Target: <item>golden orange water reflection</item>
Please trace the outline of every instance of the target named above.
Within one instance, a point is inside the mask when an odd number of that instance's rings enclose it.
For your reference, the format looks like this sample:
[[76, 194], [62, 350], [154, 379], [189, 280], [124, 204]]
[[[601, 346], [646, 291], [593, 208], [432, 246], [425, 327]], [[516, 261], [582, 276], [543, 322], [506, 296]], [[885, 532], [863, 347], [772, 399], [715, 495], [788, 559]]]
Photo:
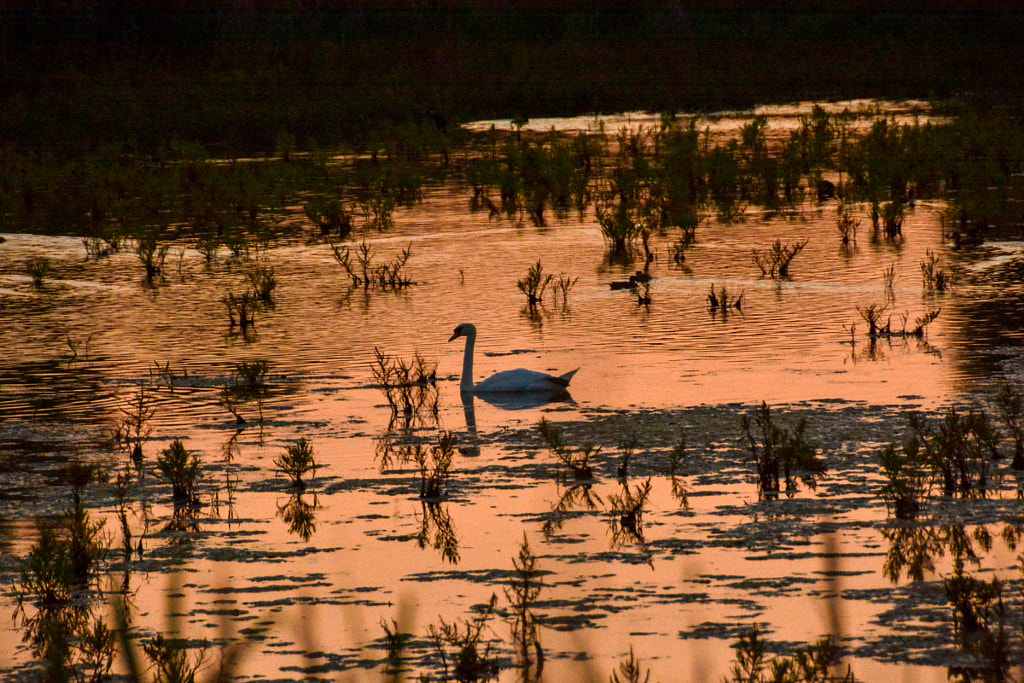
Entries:
[[[807, 644], [828, 632], [830, 576], [822, 549], [837, 542], [839, 606], [856, 676], [866, 680], [945, 680], [945, 668], [868, 651], [908, 623], [930, 633], [917, 612], [888, 621], [901, 596], [882, 571], [888, 548], [874, 449], [902, 435], [899, 412], [966, 402], [994, 380], [975, 363], [992, 350], [971, 348], [967, 306], [990, 296], [984, 287], [970, 284], [940, 300], [922, 290], [918, 266], [930, 250], [978, 269], [1020, 245], [969, 256], [951, 253], [942, 242], [938, 205], [919, 202], [904, 224], [905, 240], [898, 245], [861, 236], [855, 250], [841, 253], [835, 233], [835, 206], [807, 201], [797, 216], [748, 214], [742, 222], [703, 224], [682, 268], [666, 256], [673, 235], [656, 234], [650, 305], [608, 285], [634, 272], [636, 263], [612, 263], [591, 216], [556, 218], [544, 229], [468, 212], [464, 190], [430, 187], [421, 205], [397, 212], [394, 232], [369, 236], [374, 248], [387, 255], [411, 243], [415, 286], [401, 294], [348, 292], [327, 245], [297, 239], [276, 244], [265, 254], [280, 280], [275, 309], [260, 315], [252, 341], [229, 334], [220, 296], [243, 279], [241, 263], [228, 258], [208, 268], [197, 253], [182, 252], [183, 273], [145, 290], [132, 253], [85, 263], [78, 239], [11, 235], [0, 253], [0, 339], [5, 440], [66, 429], [115, 412], [142, 381], [154, 385], [154, 430], [132, 523], [145, 548], [130, 577], [140, 632], [161, 633], [175, 574], [180, 577], [185, 629], [192, 638], [216, 638], [223, 620], [252, 641], [238, 666], [244, 677], [301, 678], [308, 667], [333, 680], [384, 679], [383, 621], [394, 619], [424, 645], [428, 625], [467, 618], [505, 585], [524, 534], [536, 554], [546, 582], [537, 611], [550, 621], [541, 633], [547, 680], [605, 679], [632, 646], [657, 680], [720, 679], [734, 654], [730, 646], [750, 623], [765, 626], [772, 640]], [[851, 414], [826, 456], [847, 464], [829, 483], [773, 505], [759, 502], [740, 432], [739, 415], [764, 401], [780, 410]], [[478, 325], [476, 378], [520, 366], [559, 373], [578, 367], [567, 401], [512, 409], [477, 398], [470, 413], [457, 392], [463, 346], [447, 338], [461, 321]], [[371, 373], [375, 348], [407, 358], [417, 353], [438, 362], [439, 412], [405, 429], [395, 424]], [[418, 472], [409, 462], [382, 473], [378, 447], [387, 434], [399, 443], [429, 442], [440, 429], [456, 430], [467, 453], [457, 456], [449, 497], [430, 513], [418, 496]], [[602, 451], [593, 488], [603, 505], [558, 516], [553, 512], [567, 487], [535, 431], [541, 416], [565, 426], [570, 438], [595, 438]], [[204, 457], [206, 472], [193, 532], [161, 532], [173, 518], [169, 493], [152, 468], [157, 452], [179, 436]], [[617, 490], [615, 455], [630, 428], [601, 422], [609, 416], [628, 416], [640, 446], [632, 481], [653, 480], [642, 540], [616, 537], [607, 501]], [[273, 392], [262, 408], [240, 406], [251, 423], [239, 433], [217, 397], [237, 361], [268, 358]], [[869, 339], [857, 308], [887, 300], [911, 321], [936, 306], [943, 310], [924, 338]], [[295, 499], [272, 460], [299, 437], [309, 438], [325, 466], [299, 508], [285, 509]], [[540, 258], [547, 271], [580, 278], [563, 306], [549, 299], [537, 312], [526, 309], [514, 283]], [[788, 280], [762, 279], [751, 259], [751, 248], [808, 238]], [[687, 424], [694, 469], [681, 473], [690, 489], [689, 511], [673, 496], [665, 465], [676, 423]], [[26, 555], [35, 535], [16, 507], [3, 508], [10, 559]], [[42, 292], [31, 288], [19, 264], [36, 252], [52, 256], [58, 274]], [[0, 619], [0, 661], [30, 661], [15, 623]], [[744, 293], [743, 312], [711, 312], [706, 302], [711, 285]], [[995, 543], [984, 570], [1014, 577], [1014, 553]], [[773, 134], [783, 135], [805, 108], [768, 110]], [[97, 505], [112, 532], [118, 528], [109, 488], [97, 487]], [[718, 135], [736, 130], [748, 113], [708, 119]], [[178, 377], [173, 391], [153, 378], [153, 362], [168, 363]], [[89, 343], [89, 357], [69, 359], [67, 337]], [[933, 589], [950, 570], [946, 556], [925, 579]], [[654, 119], [635, 116], [606, 121], [608, 131], [622, 123], [651, 125]], [[307, 539], [290, 526], [298, 514], [310, 515]], [[492, 634], [508, 643], [508, 623], [495, 618]], [[883, 272], [894, 265], [898, 278], [891, 292], [883, 285]], [[27, 487], [58, 497], [38, 476]], [[120, 468], [122, 453], [97, 454]], [[33, 391], [57, 404], [29, 403]], [[14, 605], [4, 593], [0, 612]], [[429, 668], [418, 660], [409, 674]]]

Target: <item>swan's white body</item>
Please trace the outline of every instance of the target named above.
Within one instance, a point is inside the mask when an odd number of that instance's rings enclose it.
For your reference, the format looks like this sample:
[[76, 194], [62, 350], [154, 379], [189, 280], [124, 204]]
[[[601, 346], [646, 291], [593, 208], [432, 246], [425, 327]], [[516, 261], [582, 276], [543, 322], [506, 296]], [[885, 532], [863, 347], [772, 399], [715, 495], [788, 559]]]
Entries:
[[458, 326], [448, 341], [451, 341], [461, 336], [466, 337], [463, 365], [463, 371], [460, 386], [461, 391], [467, 393], [502, 393], [535, 392], [560, 393], [565, 392], [570, 381], [578, 369], [557, 376], [521, 368], [499, 372], [479, 383], [473, 382], [473, 364], [476, 329], [473, 324], [465, 323]]

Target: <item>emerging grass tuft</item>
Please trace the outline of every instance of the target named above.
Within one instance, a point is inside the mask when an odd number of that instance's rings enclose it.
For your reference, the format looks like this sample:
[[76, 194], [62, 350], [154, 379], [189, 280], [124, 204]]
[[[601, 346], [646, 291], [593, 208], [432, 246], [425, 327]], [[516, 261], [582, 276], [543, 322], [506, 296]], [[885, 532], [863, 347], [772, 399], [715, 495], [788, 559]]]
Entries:
[[856, 240], [857, 232], [861, 222], [859, 219], [854, 218], [848, 206], [844, 203], [840, 203], [837, 208], [836, 224], [842, 246], [848, 247], [852, 244], [856, 244]]
[[956, 270], [945, 265], [941, 257], [928, 250], [926, 254], [927, 259], [920, 264], [924, 289], [929, 292], [943, 293], [955, 284], [957, 274]]
[[712, 314], [720, 311], [724, 314], [728, 313], [730, 309], [742, 312], [742, 304], [743, 292], [741, 291], [738, 296], [732, 297], [730, 293], [725, 285], [720, 285], [717, 293], [713, 283], [711, 289], [708, 295], [709, 309]]

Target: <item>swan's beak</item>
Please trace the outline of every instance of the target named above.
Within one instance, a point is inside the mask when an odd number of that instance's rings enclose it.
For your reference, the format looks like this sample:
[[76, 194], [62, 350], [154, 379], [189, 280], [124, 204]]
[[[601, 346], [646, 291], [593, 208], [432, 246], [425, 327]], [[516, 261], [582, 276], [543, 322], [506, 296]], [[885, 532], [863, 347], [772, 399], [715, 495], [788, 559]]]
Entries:
[[452, 336], [448, 340], [449, 342], [461, 336], [461, 331], [460, 329], [456, 329]]

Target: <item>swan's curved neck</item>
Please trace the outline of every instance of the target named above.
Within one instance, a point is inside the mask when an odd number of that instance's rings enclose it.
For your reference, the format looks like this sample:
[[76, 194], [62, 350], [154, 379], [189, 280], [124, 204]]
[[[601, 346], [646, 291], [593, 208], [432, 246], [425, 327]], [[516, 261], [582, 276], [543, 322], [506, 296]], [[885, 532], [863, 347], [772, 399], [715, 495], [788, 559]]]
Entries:
[[474, 390], [473, 371], [473, 360], [476, 335], [476, 329], [470, 328], [465, 335], [466, 339], [464, 354], [462, 378], [461, 377], [460, 389], [464, 392], [470, 392]]

